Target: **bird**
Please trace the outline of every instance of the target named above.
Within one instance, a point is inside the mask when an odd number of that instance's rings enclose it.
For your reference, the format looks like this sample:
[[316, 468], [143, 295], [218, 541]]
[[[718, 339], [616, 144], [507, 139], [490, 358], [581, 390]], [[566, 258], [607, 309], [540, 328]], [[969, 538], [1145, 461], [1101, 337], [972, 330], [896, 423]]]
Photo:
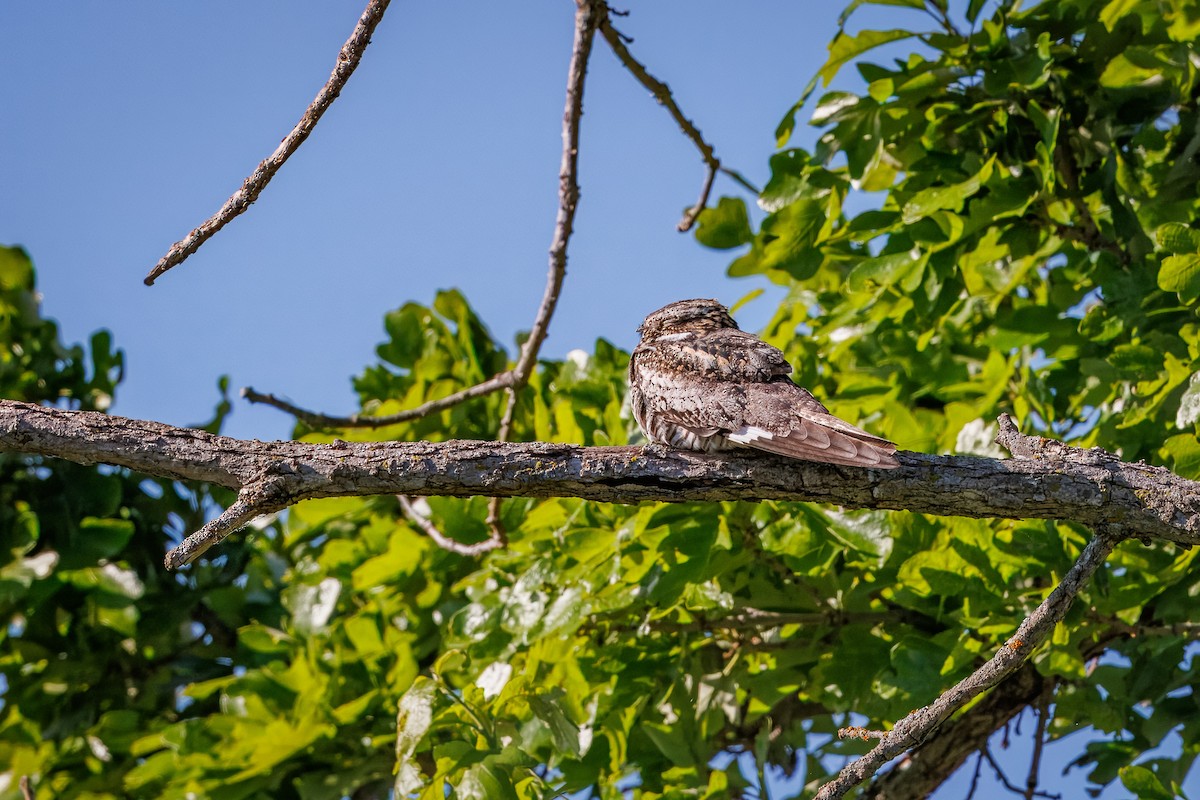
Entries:
[[638, 329], [641, 338], [631, 355], [629, 366], [630, 404], [636, 421], [649, 441], [675, 448], [712, 453], [745, 447], [812, 462], [881, 469], [899, 468], [893, 442], [872, 435], [835, 416], [808, 391], [791, 380], [792, 366], [779, 349], [740, 329], [725, 306], [713, 299], [690, 299], [671, 303], [648, 315]]

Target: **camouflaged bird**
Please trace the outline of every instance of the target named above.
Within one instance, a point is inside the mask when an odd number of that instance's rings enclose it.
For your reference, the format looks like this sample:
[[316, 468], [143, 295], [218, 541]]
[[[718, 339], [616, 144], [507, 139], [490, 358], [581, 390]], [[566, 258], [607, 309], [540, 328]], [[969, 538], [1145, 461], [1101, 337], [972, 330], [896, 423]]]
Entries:
[[787, 377], [793, 370], [780, 350], [739, 329], [725, 307], [713, 299], [693, 299], [672, 303], [648, 315], [638, 330], [642, 340], [632, 353], [629, 368], [630, 398], [634, 417], [649, 440], [682, 449], [710, 452], [746, 447], [815, 462], [886, 469], [900, 466], [893, 456], [896, 446], [835, 417], [806, 390]]

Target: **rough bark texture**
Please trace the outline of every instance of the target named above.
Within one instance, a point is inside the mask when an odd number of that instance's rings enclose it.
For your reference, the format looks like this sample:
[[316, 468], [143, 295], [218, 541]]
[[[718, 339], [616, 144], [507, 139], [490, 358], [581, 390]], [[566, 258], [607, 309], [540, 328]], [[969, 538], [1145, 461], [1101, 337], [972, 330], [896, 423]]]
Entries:
[[1027, 663], [998, 685], [981, 701], [961, 716], [944, 725], [891, 769], [880, 775], [863, 791], [863, 800], [920, 800], [929, 796], [960, 767], [967, 758], [985, 747], [993, 734], [1039, 698], [1044, 688], [1044, 680], [1031, 663]]
[[259, 494], [255, 507], [278, 509], [307, 498], [402, 493], [415, 495], [573, 497], [604, 502], [758, 500], [812, 501], [852, 508], [900, 509], [945, 516], [1064, 519], [1089, 526], [1119, 525], [1127, 534], [1191, 545], [1200, 544], [1200, 485], [1154, 466], [1124, 463], [1104, 451], [1080, 450], [1011, 432], [1000, 439], [1032, 457], [1003, 460], [900, 452], [901, 469], [878, 471], [807, 463], [754, 453], [714, 456], [641, 447], [584, 447], [566, 444], [468, 441], [428, 442], [335, 442], [328, 444], [240, 440], [162, 424], [90, 412], [73, 412], [0, 399], [0, 450], [57, 457], [85, 464], [103, 462], [162, 477], [203, 481]]

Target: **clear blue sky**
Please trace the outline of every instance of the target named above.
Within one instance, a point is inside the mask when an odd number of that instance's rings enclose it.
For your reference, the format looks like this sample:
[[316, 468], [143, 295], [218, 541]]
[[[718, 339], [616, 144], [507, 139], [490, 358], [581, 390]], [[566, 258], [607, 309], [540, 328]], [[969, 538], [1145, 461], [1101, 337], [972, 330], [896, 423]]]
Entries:
[[[67, 341], [83, 341], [98, 327], [110, 328], [127, 356], [127, 377], [113, 411], [180, 425], [210, 417], [218, 374], [332, 414], [355, 411], [349, 378], [372, 360], [385, 312], [411, 299], [428, 304], [439, 287], [460, 287], [502, 342], [530, 325], [544, 286], [557, 194], [561, 115], [574, 8], [570, 1], [393, 3], [345, 92], [252, 208], [150, 289], [140, 281], [169, 246], [214, 212], [291, 128], [325, 79], [365, 0], [182, 3], [130, 0], [120, 3], [5, 3], [1, 8], [0, 243], [25, 245], [36, 262], [46, 314], [59, 319]], [[543, 353], [554, 358], [604, 337], [627, 349], [644, 314], [674, 299], [712, 295], [730, 303], [763, 284], [724, 277], [729, 255], [706, 250], [674, 230], [683, 209], [695, 201], [703, 174], [701, 160], [670, 119], [597, 40], [586, 89], [580, 166], [582, 193], [565, 289]], [[673, 92], [727, 164], [763, 185], [776, 124], [824, 59], [842, 2], [662, 0], [637, 4], [619, 26], [636, 39], [630, 48]], [[237, 401], [227, 433], [263, 439], [287, 437], [292, 422], [278, 411]], [[1043, 767], [1043, 788], [1080, 796], [1079, 771], [1063, 786], [1057, 776], [1078, 745], [1053, 745]], [[861, 10], [859, 22], [887, 28], [916, 12], [883, 8]], [[1023, 743], [1000, 756], [1014, 781], [1023, 782], [1029, 750]], [[772, 309], [777, 290], [739, 314], [747, 328], [760, 325]], [[938, 793], [940, 797], [965, 797], [968, 773]], [[1001, 796], [986, 769], [980, 798]], [[714, 195], [741, 191], [720, 177]], [[796, 142], [810, 148], [814, 134], [801, 127]]]

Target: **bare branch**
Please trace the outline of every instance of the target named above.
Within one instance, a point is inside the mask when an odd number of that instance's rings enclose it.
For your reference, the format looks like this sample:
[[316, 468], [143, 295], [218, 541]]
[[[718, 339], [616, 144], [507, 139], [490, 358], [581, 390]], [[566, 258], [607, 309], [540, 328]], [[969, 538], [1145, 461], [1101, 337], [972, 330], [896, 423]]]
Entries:
[[983, 756], [992, 768], [997, 778], [1007, 791], [1019, 795], [1030, 800], [1034, 797], [1041, 797], [1050, 800], [1061, 800], [1062, 795], [1040, 791], [1033, 787], [1027, 791], [1023, 790], [1012, 784], [995, 758], [991, 753], [990, 748], [985, 747], [982, 751]]
[[441, 533], [429, 518], [424, 515], [415, 507], [408, 496], [400, 494], [397, 498], [407, 518], [420, 528], [432, 540], [440, 547], [451, 552], [466, 556], [476, 556], [505, 545], [506, 541], [499, 540], [494, 537], [472, 544], [464, 544], [448, 537]]
[[384, 416], [366, 417], [355, 415], [344, 417], [332, 416], [303, 409], [273, 395], [260, 393], [250, 387], [244, 387], [241, 391], [241, 396], [250, 402], [266, 404], [287, 412], [314, 429], [347, 428], [377, 428], [417, 419], [446, 409], [472, 398], [482, 396], [512, 385], [514, 374], [507, 370], [481, 383], [439, 399], [433, 400], [416, 407]]
[[34, 793], [31, 785], [31, 781], [29, 775], [23, 775], [20, 779], [19, 786], [23, 800], [34, 800]]
[[634, 57], [626, 45], [628, 38], [615, 29], [612, 23], [607, 6], [602, 6], [599, 30], [617, 57], [630, 73], [653, 95], [660, 105], [665, 107], [686, 137], [691, 140], [698, 150], [706, 166], [706, 172], [699, 199], [695, 205], [686, 212], [677, 227], [681, 233], [691, 229], [699, 215], [707, 205], [717, 171], [725, 171], [745, 185], [749, 185], [738, 175], [722, 168], [721, 162], [715, 155], [714, 148], [705, 140], [696, 125], [684, 115], [675, 100], [669, 86], [649, 73], [645, 66]]
[[271, 491], [257, 491], [257, 487], [252, 487], [248, 490], [244, 489], [237, 500], [214, 519], [186, 538], [177, 546], [167, 553], [164, 562], [168, 569], [175, 569], [189, 563], [257, 517], [282, 510], [291, 504], [281, 497], [270, 499]]
[[1040, 765], [1046, 738], [1045, 734], [1049, 712], [1049, 706], [1051, 691], [1044, 691], [1039, 699], [1037, 710], [1037, 721], [1034, 734], [1034, 747], [1024, 793], [1025, 800], [1032, 800], [1036, 796], [1046, 796], [1038, 792]]
[[1046, 692], [1052, 684], [1044, 679], [1029, 661], [1005, 679], [966, 711], [945, 723], [938, 731], [909, 753], [891, 769], [880, 774], [863, 793], [864, 800], [922, 800], [930, 796], [973, 754], [978, 754], [973, 785], [977, 786], [983, 751], [995, 732], [1006, 725]]
[[391, 0], [369, 0], [353, 32], [341, 49], [331, 76], [305, 111], [300, 120], [269, 157], [263, 161], [216, 213], [181, 240], [174, 244], [143, 280], [146, 285], [153, 285], [158, 277], [187, 258], [226, 224], [249, 208], [284, 163], [307, 138], [324, 113], [338, 96], [357, 67], [375, 29]]
[[870, 777], [887, 762], [922, 742], [958, 709], [1020, 668], [1064, 616], [1078, 593], [1123, 537], [1123, 533], [1102, 525], [1060, 583], [1022, 623], [1015, 634], [985, 665], [944, 693], [933, 703], [906, 716], [867, 754], [845, 766], [837, 776], [818, 791], [814, 800], [831, 800], [839, 798]]

